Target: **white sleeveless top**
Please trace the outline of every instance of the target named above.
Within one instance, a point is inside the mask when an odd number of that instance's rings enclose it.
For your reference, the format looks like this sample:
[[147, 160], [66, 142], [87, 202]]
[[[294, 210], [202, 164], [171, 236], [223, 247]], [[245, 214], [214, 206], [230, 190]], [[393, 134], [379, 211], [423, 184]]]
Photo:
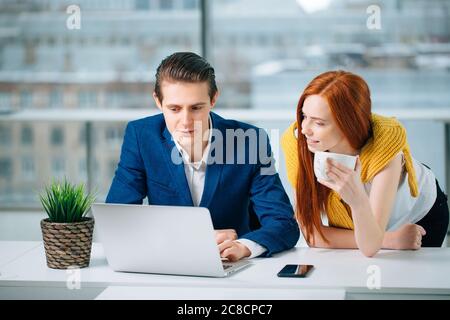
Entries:
[[[413, 158], [412, 160], [417, 179], [419, 192], [418, 197], [415, 198], [411, 196], [408, 181], [408, 175], [405, 169], [403, 169], [395, 200], [387, 227], [386, 231], [392, 231], [407, 223], [415, 223], [422, 219], [427, 214], [434, 204], [437, 196], [437, 191], [436, 187], [435, 176], [433, 172]], [[371, 189], [372, 183], [370, 182], [363, 185], [368, 195], [369, 195]]]

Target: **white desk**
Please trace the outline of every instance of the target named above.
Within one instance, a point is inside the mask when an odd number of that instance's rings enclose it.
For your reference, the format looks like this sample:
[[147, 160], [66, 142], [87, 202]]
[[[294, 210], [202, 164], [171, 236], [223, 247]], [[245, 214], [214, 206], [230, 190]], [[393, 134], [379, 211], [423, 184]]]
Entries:
[[40, 245], [40, 242], [22, 241], [24, 242], [10, 241], [0, 241], [0, 268], [5, 265], [11, 262], [17, 258], [21, 256], [30, 250]]
[[[68, 290], [67, 283], [74, 279], [74, 271], [48, 269], [46, 265], [44, 249], [42, 243], [36, 242], [34, 248], [11, 262], [1, 267], [0, 271], [4, 276], [0, 277], [0, 299], [15, 297], [44, 299], [49, 298], [92, 299], [96, 297], [113, 297], [120, 298], [120, 290], [113, 287], [142, 287], [136, 295], [154, 297], [151, 288], [157, 287], [174, 288], [202, 288], [197, 291], [197, 296], [191, 294], [190, 299], [201, 299], [206, 292], [219, 297], [214, 288], [226, 289], [224, 295], [230, 292], [241, 292], [239, 298], [253, 299], [256, 289], [268, 292], [273, 289], [283, 295], [296, 292], [300, 296], [307, 293], [294, 290], [324, 290], [324, 300], [332, 290], [345, 290], [346, 299], [361, 298], [381, 298], [388, 299], [400, 296], [406, 298], [441, 298], [450, 299], [450, 278], [448, 274], [450, 267], [450, 248], [424, 248], [418, 251], [381, 251], [373, 258], [366, 258], [357, 250], [340, 250], [296, 248], [269, 258], [261, 258], [253, 259], [253, 265], [226, 278], [210, 278], [113, 272], [108, 266], [100, 244], [93, 244], [90, 267], [81, 269], [79, 276], [81, 289]], [[307, 278], [277, 278], [276, 273], [287, 263], [297, 263], [312, 264], [316, 266]], [[380, 289], [370, 290], [367, 286], [368, 281], [373, 274], [373, 267], [380, 273]], [[129, 290], [124, 290], [124, 299], [128, 296]], [[102, 295], [99, 294], [109, 287], [112, 287]], [[170, 299], [176, 299], [177, 295], [173, 294]], [[179, 298], [183, 298], [183, 294], [180, 290]]]
[[216, 287], [166, 287], [158, 286], [154, 287], [118, 286], [109, 286], [95, 299], [99, 300], [193, 300], [191, 299], [200, 300], [270, 300], [345, 300], [345, 289], [331, 289], [327, 290], [321, 289], [293, 289], [267, 288], [238, 288]]

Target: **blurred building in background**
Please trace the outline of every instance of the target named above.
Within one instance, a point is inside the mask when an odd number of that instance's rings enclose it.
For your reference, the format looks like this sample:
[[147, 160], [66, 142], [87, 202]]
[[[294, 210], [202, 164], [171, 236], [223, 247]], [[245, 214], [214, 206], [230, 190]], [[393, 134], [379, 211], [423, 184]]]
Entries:
[[[313, 77], [325, 70], [341, 68], [361, 74], [370, 84], [375, 108], [423, 108], [429, 106], [450, 109], [450, 0], [344, 0], [335, 1], [209, 0], [209, 59], [215, 68], [221, 96], [216, 108], [266, 109], [276, 111], [294, 109], [302, 90]], [[155, 109], [151, 95], [156, 67], [163, 58], [176, 51], [193, 51], [201, 54], [200, 0], [84, 0], [74, 1], [52, 0], [0, 0], [0, 112], [5, 113], [28, 109], [46, 110], [51, 109]], [[68, 120], [62, 123], [0, 123], [0, 207], [37, 203], [36, 192], [52, 177], [67, 177], [76, 182], [85, 182], [87, 178], [86, 139], [85, 125]], [[107, 191], [116, 168], [125, 125], [124, 123], [94, 123], [92, 141], [95, 150], [93, 183], [103, 197]], [[81, 29], [67, 29], [66, 21], [70, 15], [65, 11], [72, 3], [81, 7]], [[381, 29], [367, 28], [368, 7], [375, 4], [381, 9]]]

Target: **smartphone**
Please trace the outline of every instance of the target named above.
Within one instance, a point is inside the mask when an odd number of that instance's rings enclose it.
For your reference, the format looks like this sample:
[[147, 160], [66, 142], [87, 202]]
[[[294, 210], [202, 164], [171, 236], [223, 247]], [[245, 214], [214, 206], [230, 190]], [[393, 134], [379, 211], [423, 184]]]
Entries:
[[278, 272], [277, 276], [280, 277], [306, 277], [310, 270], [314, 267], [313, 265], [293, 264], [289, 264], [285, 266]]

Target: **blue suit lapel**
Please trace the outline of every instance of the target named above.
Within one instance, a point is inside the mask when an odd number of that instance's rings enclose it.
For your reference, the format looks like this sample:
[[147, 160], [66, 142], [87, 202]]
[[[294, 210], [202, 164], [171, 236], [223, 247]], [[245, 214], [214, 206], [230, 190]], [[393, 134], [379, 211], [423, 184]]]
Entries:
[[172, 176], [172, 181], [174, 181], [177, 186], [179, 193], [184, 199], [185, 202], [180, 205], [193, 206], [193, 203], [188, 183], [186, 177], [184, 169], [184, 165], [181, 156], [178, 151], [176, 147], [172, 137], [166, 127], [163, 133], [163, 137], [162, 142], [164, 147], [164, 151], [165, 163], [167, 164], [169, 171]]
[[[204, 207], [209, 207], [216, 189], [219, 183], [221, 177], [222, 171], [224, 164], [212, 163], [207, 166], [205, 177], [205, 183], [201, 201], [199, 206]], [[221, 121], [215, 114], [211, 112], [211, 116], [213, 129], [217, 129], [222, 133], [222, 137], [225, 137], [225, 129], [222, 125]], [[223, 146], [222, 154], [225, 155], [225, 141], [223, 141]], [[212, 148], [210, 148], [210, 153], [207, 158], [211, 157]], [[213, 135], [212, 139], [211, 144], [213, 144], [215, 138]]]
[[220, 179], [222, 171], [223, 165], [217, 164], [212, 164], [207, 166], [204, 189], [199, 207], [209, 207], [214, 194]]

